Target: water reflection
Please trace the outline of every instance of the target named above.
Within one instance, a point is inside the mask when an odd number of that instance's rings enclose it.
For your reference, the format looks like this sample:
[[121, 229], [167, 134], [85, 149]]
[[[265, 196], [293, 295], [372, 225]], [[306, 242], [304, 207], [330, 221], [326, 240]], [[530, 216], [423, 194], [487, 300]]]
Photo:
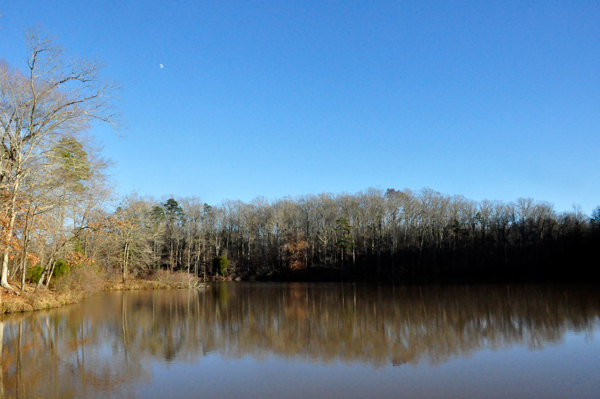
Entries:
[[495, 349], [521, 345], [535, 349], [562, 342], [569, 330], [591, 334], [599, 327], [600, 303], [596, 286], [499, 286], [391, 287], [289, 284], [217, 284], [209, 291], [163, 291], [107, 293], [90, 299], [83, 304], [50, 311], [4, 317], [0, 325], [3, 333], [0, 368], [0, 397], [135, 397], [137, 385], [152, 380], [152, 364], [180, 362], [195, 363], [208, 354], [217, 353], [226, 359], [275, 357], [325, 364], [367, 364], [375, 367], [444, 362], [457, 357], [469, 356], [482, 349]]

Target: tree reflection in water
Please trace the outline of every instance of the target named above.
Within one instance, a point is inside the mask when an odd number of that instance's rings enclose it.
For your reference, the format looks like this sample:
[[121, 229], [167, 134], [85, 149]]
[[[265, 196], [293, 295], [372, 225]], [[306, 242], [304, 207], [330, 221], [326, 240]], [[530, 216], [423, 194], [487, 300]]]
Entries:
[[445, 362], [455, 357], [469, 356], [482, 349], [495, 349], [521, 345], [534, 348], [561, 342], [568, 331], [592, 332], [599, 327], [600, 309], [597, 286], [449, 286], [399, 287], [321, 284], [216, 284], [208, 291], [166, 291], [107, 293], [91, 298], [82, 304], [44, 312], [5, 316], [0, 323], [3, 339], [0, 367], [1, 397], [103, 397], [108, 394], [134, 398], [136, 385], [152, 379], [152, 363], [197, 362], [212, 351], [226, 358], [250, 357], [258, 359], [274, 356], [328, 364], [334, 362], [368, 364], [375, 367], [394, 365]]

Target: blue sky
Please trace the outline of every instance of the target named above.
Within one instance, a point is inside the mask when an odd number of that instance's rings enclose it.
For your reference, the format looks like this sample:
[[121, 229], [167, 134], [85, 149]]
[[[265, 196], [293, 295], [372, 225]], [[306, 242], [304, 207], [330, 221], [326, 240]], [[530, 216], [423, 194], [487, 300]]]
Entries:
[[106, 62], [105, 75], [121, 83], [119, 106], [128, 125], [121, 139], [105, 127], [95, 126], [92, 132], [104, 145], [103, 154], [117, 163], [112, 172], [118, 191], [123, 194], [196, 196], [213, 205], [226, 198], [249, 201], [258, 196], [273, 198], [323, 192], [357, 192], [370, 186], [416, 190], [425, 187], [478, 200], [486, 198], [510, 201], [523, 196], [553, 202], [559, 212], [579, 203], [588, 214], [600, 201], [600, 3], [591, 1], [180, 1], [51, 1], [31, 0], [0, 3], [0, 58], [19, 66], [25, 56], [23, 30], [39, 23], [73, 54]]

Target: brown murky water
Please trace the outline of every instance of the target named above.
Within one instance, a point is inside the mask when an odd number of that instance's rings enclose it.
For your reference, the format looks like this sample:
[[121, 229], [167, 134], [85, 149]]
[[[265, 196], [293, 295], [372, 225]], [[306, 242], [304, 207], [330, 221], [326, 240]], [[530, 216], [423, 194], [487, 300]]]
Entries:
[[99, 294], [78, 305], [50, 311], [4, 317], [0, 323], [3, 331], [1, 383], [4, 397], [93, 398], [233, 398], [585, 398], [600, 398], [600, 298], [598, 286], [556, 286], [540, 285], [413, 287], [383, 287], [329, 284], [236, 284], [217, 284], [209, 291], [154, 291]]

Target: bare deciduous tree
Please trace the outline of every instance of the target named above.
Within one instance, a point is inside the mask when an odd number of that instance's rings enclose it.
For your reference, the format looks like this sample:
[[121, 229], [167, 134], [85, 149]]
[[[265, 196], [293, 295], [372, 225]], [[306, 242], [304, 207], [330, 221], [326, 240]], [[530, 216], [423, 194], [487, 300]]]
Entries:
[[[116, 126], [118, 119], [111, 102], [116, 84], [100, 78], [101, 62], [69, 58], [61, 47], [56, 44], [51, 36], [45, 35], [36, 28], [26, 33], [28, 51], [25, 70], [13, 69], [5, 63], [0, 64], [0, 191], [8, 194], [6, 235], [10, 239], [14, 234], [19, 196], [38, 181], [40, 172], [49, 166], [48, 155], [63, 138], [88, 128], [93, 121], [101, 121]], [[11, 288], [8, 283], [9, 252], [3, 251], [0, 284], [6, 288]]]

